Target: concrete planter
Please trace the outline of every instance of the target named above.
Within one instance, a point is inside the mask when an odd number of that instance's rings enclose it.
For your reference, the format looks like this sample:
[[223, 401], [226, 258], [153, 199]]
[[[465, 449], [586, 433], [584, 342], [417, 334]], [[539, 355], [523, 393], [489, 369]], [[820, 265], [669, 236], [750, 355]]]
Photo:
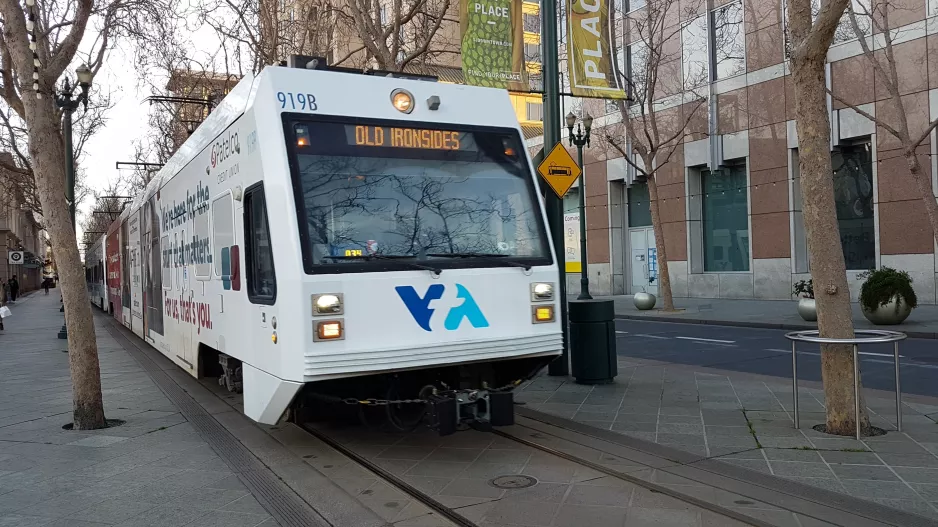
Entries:
[[876, 325], [896, 325], [901, 324], [910, 314], [912, 309], [900, 296], [896, 295], [887, 303], [879, 306], [873, 311], [869, 311], [866, 307], [861, 305], [861, 309], [865, 317], [872, 323]]
[[815, 299], [811, 298], [800, 298], [797, 305], [798, 314], [806, 321], [817, 321], [817, 312]]
[[656, 301], [656, 297], [652, 294], [645, 292], [639, 292], [634, 295], [633, 300], [634, 304], [638, 310], [648, 310], [652, 309], [655, 305]]

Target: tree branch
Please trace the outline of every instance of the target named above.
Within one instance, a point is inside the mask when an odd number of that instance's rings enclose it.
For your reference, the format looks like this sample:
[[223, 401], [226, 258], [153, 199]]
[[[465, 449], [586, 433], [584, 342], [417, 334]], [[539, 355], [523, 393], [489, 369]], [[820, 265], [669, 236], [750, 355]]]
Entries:
[[[814, 23], [805, 28], [792, 24], [792, 34], [798, 41], [792, 53], [803, 53], [808, 49], [822, 48], [826, 49], [832, 40], [841, 18], [846, 8], [850, 4], [850, 0], [831, 0], [823, 3]], [[807, 9], [811, 9], [810, 0], [807, 0]], [[805, 19], [810, 23], [811, 17], [810, 15]], [[799, 8], [803, 7], [799, 1]], [[804, 17], [796, 17], [800, 19]]]
[[80, 43], [85, 33], [87, 23], [93, 8], [93, 0], [77, 0], [77, 6], [71, 29], [69, 33], [54, 52], [48, 64], [45, 68], [40, 69], [40, 77], [48, 83], [53, 83], [58, 79], [74, 58]]

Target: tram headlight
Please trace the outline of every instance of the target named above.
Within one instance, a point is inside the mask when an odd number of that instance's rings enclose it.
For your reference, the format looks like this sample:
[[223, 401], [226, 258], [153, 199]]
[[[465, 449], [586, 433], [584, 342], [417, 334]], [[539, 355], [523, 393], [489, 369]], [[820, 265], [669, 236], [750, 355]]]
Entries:
[[552, 283], [531, 283], [531, 300], [535, 302], [542, 301], [549, 301], [554, 299], [554, 288]]
[[321, 321], [316, 324], [316, 332], [314, 340], [318, 341], [331, 340], [339, 340], [344, 338], [344, 330], [342, 320], [331, 320], [329, 321]]
[[391, 101], [393, 106], [400, 112], [409, 114], [413, 111], [414, 103], [414, 99], [410, 92], [402, 89], [397, 89], [391, 92]]
[[545, 323], [554, 321], [554, 305], [536, 305], [532, 307], [532, 323]]
[[313, 312], [314, 316], [336, 315], [342, 314], [344, 309], [342, 295], [337, 293], [315, 294], [312, 298], [313, 306]]

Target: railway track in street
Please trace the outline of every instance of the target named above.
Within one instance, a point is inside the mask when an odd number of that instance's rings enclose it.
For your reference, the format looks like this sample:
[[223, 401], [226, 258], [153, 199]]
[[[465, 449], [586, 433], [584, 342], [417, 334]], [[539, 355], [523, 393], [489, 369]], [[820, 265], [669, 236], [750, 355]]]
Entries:
[[[618, 465], [619, 459], [601, 454], [598, 450], [582, 450], [577, 454], [547, 445], [548, 436], [523, 424], [495, 429], [491, 432], [464, 431], [482, 441], [496, 439], [485, 448], [474, 448], [471, 440], [462, 439], [459, 434], [440, 438], [417, 430], [403, 436], [390, 433], [388, 441], [381, 441], [379, 433], [364, 427], [342, 429], [319, 423], [302, 423], [302, 429], [384, 481], [435, 512], [448, 526], [475, 527], [489, 524], [490, 518], [478, 514], [480, 506], [516, 502], [522, 509], [533, 503], [546, 503], [567, 498], [574, 491], [577, 503], [591, 503], [590, 491], [604, 495], [597, 500], [613, 514], [632, 505], [638, 488], [642, 500], [666, 501], [667, 505], [726, 520], [719, 525], [748, 525], [767, 527], [773, 524], [677, 491], [652, 480], [647, 472], [632, 475], [628, 471], [639, 467]], [[519, 472], [517, 463], [506, 462], [501, 474], [496, 466], [483, 467], [494, 470], [485, 478], [473, 478], [475, 488], [469, 491], [449, 490], [455, 483], [449, 483], [446, 488], [419, 487], [413, 483], [422, 472], [417, 465], [433, 466], [433, 459], [467, 459], [474, 453], [477, 457], [464, 468], [473, 476], [481, 474], [474, 465], [483, 464], [485, 459], [528, 458], [528, 462]], [[481, 500], [485, 490], [479, 490], [483, 484], [493, 490], [488, 500], [467, 506], [450, 494], [474, 494]], [[388, 467], [395, 457], [420, 457], [420, 452], [410, 449], [424, 449], [425, 456], [423, 460], [401, 459], [396, 471]], [[527, 519], [526, 525], [558, 525], [553, 517], [541, 522], [536, 517]], [[621, 497], [625, 502], [614, 503], [607, 500]], [[454, 471], [461, 467], [456, 462], [452, 462]], [[497, 520], [511, 519], [502, 517], [496, 511]], [[413, 463], [409, 471], [400, 469]], [[610, 493], [608, 489], [628, 489]], [[603, 479], [602, 485], [589, 485]], [[381, 442], [394, 443], [389, 445], [374, 445]], [[548, 489], [544, 495], [537, 488]]]

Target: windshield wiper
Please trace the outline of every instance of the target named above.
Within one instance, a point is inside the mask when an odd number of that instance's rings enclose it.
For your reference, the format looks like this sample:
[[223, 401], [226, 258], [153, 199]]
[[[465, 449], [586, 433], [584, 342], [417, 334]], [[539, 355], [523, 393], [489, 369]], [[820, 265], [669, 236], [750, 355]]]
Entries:
[[[457, 252], [455, 253], [428, 253], [427, 257], [450, 258], [468, 258], [489, 259], [489, 260], [506, 258], [510, 255], [495, 253], [471, 253], [467, 252], [461, 253]], [[503, 263], [510, 266], [522, 267], [526, 271], [531, 269], [531, 266], [527, 264], [508, 260], [498, 263]]]
[[[377, 260], [403, 260], [416, 258], [416, 255], [383, 255], [376, 254], [372, 255], [352, 256], [324, 256], [323, 259], [342, 260], [364, 260], [368, 261]], [[416, 269], [427, 270], [432, 272], [437, 275], [441, 274], [442, 270], [435, 267], [422, 265], [414, 262], [401, 262], [404, 264]]]

